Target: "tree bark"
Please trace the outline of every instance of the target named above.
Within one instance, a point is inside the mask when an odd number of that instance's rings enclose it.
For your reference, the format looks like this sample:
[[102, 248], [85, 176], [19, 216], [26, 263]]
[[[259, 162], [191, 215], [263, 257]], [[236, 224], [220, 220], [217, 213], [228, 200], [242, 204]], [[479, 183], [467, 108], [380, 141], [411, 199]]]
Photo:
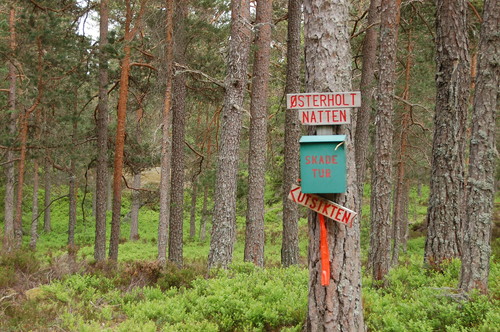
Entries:
[[[12, 161], [5, 165], [5, 179], [6, 177], [4, 207], [5, 205], [4, 216], [4, 231], [3, 250], [7, 252], [11, 251], [13, 249], [14, 241], [14, 218], [15, 180], [15, 165], [13, 161], [15, 159], [15, 155], [13, 151], [9, 149], [6, 155], [8, 161]], [[10, 137], [14, 139], [16, 132], [16, 120], [17, 118], [16, 103], [17, 77], [16, 68], [13, 62], [14, 60], [14, 53], [16, 49], [16, 42], [15, 19], [16, 15], [14, 6], [12, 5], [9, 12], [9, 28], [10, 30], [9, 45], [12, 56], [9, 62], [9, 83], [8, 106], [10, 114], [9, 118], [8, 131]]]
[[[320, 227], [316, 213], [309, 212], [309, 244], [308, 263], [310, 275], [309, 280], [308, 313], [306, 331], [363, 331], [364, 327], [361, 294], [360, 229], [359, 222], [355, 221], [351, 228], [327, 219], [326, 225], [331, 269], [328, 286], [321, 286], [321, 262], [319, 252]], [[351, 91], [351, 55], [348, 30], [349, 14], [347, 1], [326, 2], [318, 0], [306, 0], [304, 4], [304, 25], [306, 68], [306, 88], [308, 92]], [[347, 192], [329, 197], [339, 204], [348, 208], [355, 208], [358, 189], [354, 154], [353, 135], [355, 124], [349, 125], [332, 127], [328, 126], [320, 131], [327, 133], [345, 134], [347, 150], [346, 158], [347, 174]]]
[[372, 109], [374, 102], [374, 98], [376, 87], [375, 73], [377, 64], [378, 30], [377, 24], [380, 19], [380, 4], [381, 0], [371, 0], [368, 12], [367, 24], [368, 26], [363, 42], [362, 55], [363, 59], [361, 77], [360, 88], [362, 99], [361, 105], [356, 114], [355, 151], [355, 156], [357, 172], [357, 178], [359, 198], [357, 201], [357, 211], [361, 211], [368, 153], [369, 141], [369, 129], [374, 117]]
[[132, 11], [131, 7], [130, 0], [126, 0], [126, 16], [125, 25], [124, 48], [124, 55], [121, 64], [120, 87], [120, 91], [117, 110], [117, 123], [115, 145], [114, 167], [113, 180], [113, 193], [112, 214], [109, 255], [109, 259], [116, 262], [118, 258], [118, 252], [120, 233], [121, 209], [121, 190], [123, 170], [124, 145], [125, 137], [126, 111], [129, 88], [128, 84], [129, 80], [131, 45], [130, 45], [134, 35], [131, 30]]
[[243, 104], [246, 82], [251, 33], [249, 25], [249, 19], [250, 13], [248, 0], [231, 0], [231, 37], [229, 43], [229, 56], [225, 86], [224, 106], [222, 112], [222, 126], [219, 140], [220, 144], [218, 153], [214, 202], [214, 210], [212, 232], [208, 262], [209, 268], [220, 267], [226, 268], [232, 260], [235, 236], [237, 174], [239, 155], [240, 135], [242, 126]]
[[[292, 185], [296, 184], [300, 176], [299, 169], [299, 142], [301, 130], [296, 110], [286, 110], [285, 117], [284, 160], [283, 191], [283, 223], [282, 240], [281, 259], [282, 265], [286, 267], [298, 264], [300, 254], [299, 250], [298, 229], [299, 212], [297, 204], [288, 199], [288, 193], [291, 189]], [[301, 65], [301, 61], [300, 56], [301, 50], [300, 39], [302, 10], [301, 12], [302, 0], [288, 0], [288, 29], [287, 54], [286, 93], [296, 93], [300, 92], [301, 80], [300, 81]]]
[[[174, 76], [174, 92], [172, 112], [172, 153], [171, 166], [172, 174], [170, 216], [169, 243], [169, 260], [178, 266], [182, 266], [183, 262], [183, 237], [184, 205], [184, 170], [185, 166], [184, 149], [185, 127], [185, 119], [186, 115], [185, 108], [187, 91], [185, 74], [179, 73]], [[188, 9], [186, 1], [177, 1], [175, 6], [174, 45], [174, 60], [184, 66], [186, 62], [185, 51], [186, 53], [186, 22]]]
[[108, 98], [107, 94], [108, 76], [108, 66], [107, 62], [108, 56], [106, 52], [108, 29], [109, 10], [108, 5], [108, 0], [101, 0], [100, 5], [100, 24], [99, 47], [99, 100], [97, 108], [97, 119], [96, 123], [97, 139], [97, 155], [96, 178], [96, 188], [95, 193], [96, 207], [95, 216], [96, 222], [94, 252], [94, 259], [98, 262], [106, 260], [106, 216], [108, 196], [108, 113]]
[[244, 255], [244, 260], [251, 262], [258, 266], [264, 267], [264, 246], [265, 242], [264, 221], [265, 201], [264, 203], [267, 140], [267, 120], [270, 53], [272, 14], [272, 0], [257, 0], [256, 18], [257, 36], [256, 34], [252, 87], [252, 92], [250, 110], [251, 117], [250, 122], [250, 144], [248, 164], [248, 191], [246, 223], [246, 235]]
[[[406, 212], [408, 208], [407, 191], [408, 186], [405, 179], [406, 157], [406, 153], [408, 142], [408, 134], [410, 121], [411, 109], [409, 105], [405, 103], [404, 110], [404, 114], [402, 114], [400, 139], [399, 156], [397, 164], [397, 169], [395, 189], [393, 203], [393, 235], [392, 233], [393, 243], [392, 257], [391, 266], [398, 265], [399, 253], [405, 241], [406, 228], [408, 225]], [[413, 47], [412, 42], [412, 20], [410, 17], [407, 36], [408, 40], [407, 49], [407, 54], [405, 68], [405, 86], [402, 98], [409, 101], [410, 93], [410, 85]]]
[[173, 18], [174, 4], [173, 0], [166, 0], [166, 29], [165, 52], [165, 75], [166, 83], [163, 110], [162, 119], [162, 140], [161, 163], [160, 198], [159, 227], [158, 228], [158, 260], [161, 265], [166, 264], [166, 252], [168, 244], [168, 234], [170, 214], [170, 195], [171, 181], [170, 183], [171, 152], [172, 146], [170, 138], [170, 132], [172, 117], [170, 113], [172, 98], [173, 62]]
[[463, 0], [452, 1], [436, 0], [436, 25], [437, 70], [436, 81], [437, 90], [436, 101], [436, 110], [434, 120], [434, 133], [432, 153], [432, 165], [429, 204], [427, 218], [427, 235], [424, 260], [427, 264], [438, 267], [444, 261], [460, 256], [461, 252], [462, 227], [461, 223], [464, 216], [464, 170], [466, 135], [466, 122], [470, 83], [470, 73], [466, 17], [467, 2]]
[[374, 280], [383, 280], [389, 271], [391, 260], [391, 212], [392, 176], [392, 154], [394, 129], [392, 121], [393, 115], [393, 98], [395, 87], [395, 79], [398, 32], [400, 9], [400, 1], [382, 0], [381, 5], [379, 72], [379, 79], [377, 95], [377, 109], [375, 121], [375, 147], [372, 180], [371, 207], [371, 223], [369, 264]]
[[500, 83], [500, 67], [498, 61], [500, 53], [500, 0], [485, 0], [484, 7], [479, 56], [479, 64], [474, 103], [470, 149], [469, 171], [467, 185], [467, 208], [465, 216], [462, 263], [459, 287], [466, 291], [477, 289], [485, 294], [488, 290], [489, 265], [491, 252], [491, 228], [495, 187], [495, 171], [497, 156], [495, 143], [496, 123], [496, 111], [499, 105], [498, 90]]

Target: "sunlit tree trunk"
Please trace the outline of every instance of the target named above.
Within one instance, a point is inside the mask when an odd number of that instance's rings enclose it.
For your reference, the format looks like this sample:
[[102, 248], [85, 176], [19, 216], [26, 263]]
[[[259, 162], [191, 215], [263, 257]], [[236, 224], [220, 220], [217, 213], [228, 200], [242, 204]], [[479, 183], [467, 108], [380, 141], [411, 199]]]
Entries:
[[432, 153], [432, 164], [429, 201], [427, 219], [427, 235], [424, 260], [427, 264], [438, 267], [444, 261], [460, 256], [461, 252], [462, 230], [462, 223], [464, 216], [464, 179], [467, 111], [469, 98], [470, 76], [466, 14], [467, 10], [467, 1], [461, 0], [452, 1], [446, 0], [436, 0], [436, 59], [437, 63], [436, 88], [436, 108], [434, 120], [434, 133]]
[[141, 23], [141, 18], [143, 13], [146, 0], [142, 0], [140, 9], [133, 29], [131, 28], [132, 10], [130, 0], [126, 0], [126, 15], [125, 24], [124, 47], [124, 54], [121, 63], [120, 88], [117, 111], [117, 124], [115, 146], [114, 168], [113, 181], [113, 200], [110, 241], [109, 256], [110, 260], [117, 261], [118, 257], [118, 252], [120, 233], [121, 209], [121, 192], [123, 169], [124, 146], [125, 134], [126, 112], [129, 88], [130, 57], [131, 55], [131, 43]]
[[242, 126], [243, 104], [245, 90], [247, 83], [247, 71], [251, 33], [249, 23], [250, 12], [249, 7], [249, 0], [231, 0], [231, 35], [229, 43], [229, 51], [227, 69], [227, 75], [225, 81], [225, 92], [221, 123], [222, 127], [220, 133], [214, 199], [214, 211], [209, 255], [208, 262], [209, 268], [220, 267], [226, 268], [232, 260], [236, 228], [236, 203], [237, 175], [239, 156], [240, 135]]
[[488, 290], [489, 265], [491, 252], [490, 246], [494, 195], [495, 191], [495, 174], [496, 162], [498, 157], [495, 144], [496, 124], [496, 112], [499, 106], [498, 91], [500, 84], [500, 68], [498, 60], [500, 56], [500, 0], [485, 0], [483, 18], [479, 56], [479, 64], [474, 103], [470, 149], [469, 170], [467, 185], [467, 209], [465, 214], [462, 264], [459, 287], [466, 291], [477, 289], [485, 294]]
[[[309, 279], [308, 313], [306, 331], [364, 331], [363, 310], [361, 295], [360, 227], [359, 221], [355, 220], [351, 228], [327, 219], [326, 223], [329, 252], [329, 259], [332, 268], [329, 277], [329, 286], [321, 285], [320, 238], [320, 229], [317, 214], [310, 212], [309, 217], [309, 251], [308, 255]], [[305, 0], [304, 5], [304, 28], [306, 67], [306, 88], [308, 92], [328, 92], [351, 91], [351, 50], [349, 42], [350, 37], [348, 29], [349, 17], [348, 1], [327, 2], [319, 0]], [[328, 197], [341, 205], [352, 209], [356, 208], [357, 191], [355, 157], [353, 138], [356, 124], [332, 127], [316, 128], [326, 134], [346, 134], [346, 141], [347, 193]], [[334, 49], [336, 56], [331, 56]]]
[[107, 88], [108, 82], [108, 69], [106, 48], [108, 43], [107, 39], [108, 31], [108, 17], [109, 13], [108, 0], [101, 0], [100, 5], [100, 24], [99, 47], [99, 100], [97, 108], [97, 119], [96, 123], [97, 137], [97, 154], [96, 177], [96, 186], [95, 195], [96, 207], [95, 216], [96, 222], [94, 252], [94, 259], [98, 262], [105, 260], [106, 256], [106, 216], [108, 196], [108, 104]]
[[252, 87], [252, 92], [250, 110], [251, 115], [250, 124], [250, 144], [248, 164], [248, 185], [246, 225], [246, 235], [244, 255], [244, 260], [251, 262], [258, 266], [264, 266], [264, 213], [265, 209], [264, 202], [267, 137], [267, 123], [269, 72], [272, 14], [272, 0], [257, 0], [256, 19], [257, 33], [255, 41], [255, 48]]
[[[288, 199], [288, 193], [291, 189], [292, 185], [296, 184], [299, 177], [299, 142], [301, 130], [296, 110], [286, 110], [285, 117], [284, 162], [283, 187], [283, 227], [282, 238], [281, 259], [282, 265], [286, 267], [292, 265], [300, 263], [299, 262], [298, 218], [299, 220], [298, 205]], [[302, 0], [288, 0], [288, 21], [287, 62], [286, 87], [286, 93], [296, 93], [300, 92], [301, 80], [300, 81], [301, 65], [301, 58], [300, 32], [302, 12], [301, 8], [302, 4]]]

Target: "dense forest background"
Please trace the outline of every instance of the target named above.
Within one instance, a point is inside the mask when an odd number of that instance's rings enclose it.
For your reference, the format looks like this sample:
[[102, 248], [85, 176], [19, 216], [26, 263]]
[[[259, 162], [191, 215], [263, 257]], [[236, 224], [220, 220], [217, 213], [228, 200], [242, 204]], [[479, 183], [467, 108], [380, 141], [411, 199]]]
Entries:
[[[312, 92], [311, 39], [315, 1], [161, 1], [153, 0], [97, 1], [22, 0], [0, 4], [0, 153], [3, 170], [0, 179], [2, 254], [0, 262], [0, 329], [129, 330], [215, 331], [220, 330], [315, 330], [312, 308], [329, 305], [313, 302], [308, 285], [318, 266], [311, 263], [316, 233], [310, 227], [315, 219], [306, 209], [289, 206], [290, 183], [298, 184], [298, 138], [315, 130], [300, 125], [295, 111], [286, 109], [286, 93]], [[449, 33], [440, 29], [442, 1], [396, 1], [392, 12], [388, 1], [340, 1], [347, 10], [346, 39], [350, 49], [345, 68], [353, 91], [363, 92], [363, 106], [352, 113], [357, 177], [351, 181], [359, 191], [354, 208], [359, 214], [352, 234], [360, 240], [347, 255], [362, 274], [353, 282], [363, 288], [362, 295], [345, 290], [345, 297], [356, 297], [362, 310], [346, 315], [371, 330], [493, 330], [500, 325], [498, 277], [499, 233], [498, 198], [493, 202], [498, 174], [495, 144], [496, 100], [489, 107], [494, 131], [481, 127], [476, 138], [475, 91], [485, 81], [498, 95], [498, 60], [491, 76], [482, 79], [478, 65], [486, 51], [484, 40], [491, 40], [493, 58], [499, 59], [498, 36], [487, 35], [485, 20], [493, 31], [499, 26], [498, 15], [486, 18], [483, 7], [498, 9], [498, 1], [460, 1], [464, 35], [451, 34], [456, 40], [465, 39], [454, 67], [438, 52]], [[439, 150], [437, 140], [455, 118], [463, 118], [464, 129], [452, 131], [442, 145], [464, 150], [462, 155], [443, 159], [459, 165], [456, 190], [450, 185], [439, 195]], [[485, 183], [468, 179], [470, 160], [493, 170]], [[490, 141], [490, 165], [473, 155], [481, 136]], [[484, 202], [464, 191], [477, 183], [489, 193]], [[449, 243], [450, 233], [459, 234], [455, 249], [445, 249], [432, 243]], [[439, 229], [439, 219], [460, 221], [458, 229]], [[439, 90], [448, 83], [453, 84], [457, 74], [460, 85], [448, 87], [452, 97], [447, 100]], [[329, 227], [331, 248], [343, 230]], [[474, 229], [469, 215], [487, 216]], [[464, 194], [448, 203], [438, 200], [454, 194]], [[335, 294], [343, 287], [331, 276]], [[471, 201], [480, 202], [486, 211], [475, 210]], [[457, 216], [440, 211], [440, 206], [457, 211]], [[370, 54], [369, 37], [379, 41]], [[357, 274], [341, 265], [339, 274]], [[447, 67], [456, 69], [449, 78], [444, 77]], [[488, 270], [478, 278], [473, 269]], [[332, 269], [338, 268], [333, 248]], [[482, 243], [477, 252], [471, 242]], [[334, 7], [321, 7], [327, 14]], [[291, 54], [299, 56], [292, 65]]]

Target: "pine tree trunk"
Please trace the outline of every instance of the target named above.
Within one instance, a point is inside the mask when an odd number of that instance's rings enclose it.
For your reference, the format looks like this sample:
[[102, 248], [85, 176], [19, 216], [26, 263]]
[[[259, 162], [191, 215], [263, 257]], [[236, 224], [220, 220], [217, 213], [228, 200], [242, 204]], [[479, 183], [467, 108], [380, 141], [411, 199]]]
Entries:
[[113, 184], [113, 193], [112, 214], [109, 255], [109, 259], [116, 262], [118, 258], [118, 252], [120, 233], [121, 211], [121, 190], [123, 170], [124, 145], [125, 135], [126, 111], [129, 88], [128, 84], [129, 82], [131, 43], [133, 36], [131, 32], [131, 24], [132, 12], [130, 0], [126, 0], [126, 8], [125, 35], [124, 40], [124, 55], [121, 64], [120, 87], [120, 91], [117, 110], [117, 123], [115, 145]]
[[225, 81], [225, 89], [224, 104], [222, 112], [222, 125], [219, 142], [214, 200], [214, 210], [209, 257], [208, 262], [209, 268], [220, 267], [226, 268], [232, 260], [236, 228], [236, 202], [237, 176], [239, 155], [240, 135], [242, 126], [243, 104], [246, 83], [251, 31], [248, 23], [250, 15], [249, 0], [231, 0], [231, 35], [229, 43], [229, 55], [227, 75]]
[[[401, 126], [399, 154], [397, 166], [396, 182], [395, 187], [393, 213], [393, 235], [392, 233], [393, 243], [392, 258], [391, 265], [394, 266], [398, 264], [399, 254], [404, 241], [404, 237], [407, 232], [405, 228], [408, 226], [407, 217], [408, 200], [406, 198], [405, 191], [407, 192], [408, 185], [405, 178], [406, 158], [406, 151], [408, 143], [408, 135], [411, 112], [409, 105], [405, 105], [404, 110], [404, 114], [402, 115]], [[405, 68], [405, 86], [403, 96], [403, 100], [409, 100], [410, 94], [410, 85], [413, 48], [411, 38], [412, 38], [411, 29], [412, 20], [411, 17], [408, 24], [410, 29], [407, 34], [408, 41], [407, 50], [407, 56]], [[405, 213], [406, 215], [406, 223], [405, 220]]]
[[257, 0], [256, 19], [257, 33], [256, 37], [252, 85], [252, 93], [250, 109], [251, 116], [250, 123], [250, 144], [248, 164], [248, 192], [246, 224], [246, 235], [244, 255], [244, 260], [251, 262], [258, 266], [264, 267], [264, 216], [265, 206], [264, 202], [267, 136], [267, 122], [269, 72], [272, 14], [272, 0]]
[[378, 105], [375, 122], [375, 146], [372, 179], [371, 208], [371, 222], [370, 245], [369, 267], [375, 280], [383, 280], [389, 271], [391, 260], [391, 211], [392, 177], [392, 146], [394, 129], [392, 121], [393, 115], [393, 96], [395, 88], [395, 75], [399, 19], [400, 1], [381, 0], [381, 9], [379, 70]]
[[45, 233], [50, 233], [52, 228], [51, 223], [51, 209], [50, 205], [51, 201], [51, 187], [52, 182], [51, 171], [52, 166], [48, 158], [46, 157], [44, 167], [44, 192], [45, 190], [44, 197], [44, 218], [43, 227]]
[[437, 70], [436, 81], [437, 88], [436, 103], [436, 111], [434, 119], [434, 133], [432, 153], [432, 164], [429, 205], [427, 218], [428, 228], [424, 259], [427, 264], [438, 267], [444, 261], [460, 256], [461, 252], [462, 227], [461, 223], [464, 216], [464, 172], [467, 110], [469, 97], [470, 80], [470, 73], [466, 17], [467, 4], [465, 0], [450, 1], [436, 0], [436, 23]]
[[172, 146], [170, 138], [170, 132], [172, 117], [170, 113], [172, 98], [173, 62], [173, 18], [174, 4], [173, 0], [166, 0], [166, 21], [165, 62], [165, 75], [166, 83], [163, 110], [162, 119], [162, 147], [161, 156], [160, 205], [158, 235], [158, 254], [157, 258], [161, 265], [166, 264], [166, 252], [168, 244], [168, 234], [170, 214], [170, 195], [171, 183], [170, 179], [171, 153]]
[[491, 252], [491, 228], [495, 187], [495, 172], [497, 157], [495, 144], [496, 122], [496, 111], [499, 107], [498, 90], [500, 83], [500, 67], [498, 61], [500, 54], [500, 0], [485, 0], [479, 50], [479, 64], [474, 103], [470, 149], [469, 172], [467, 184], [467, 210], [465, 215], [462, 264], [459, 287], [466, 291], [477, 289], [485, 294], [488, 290], [489, 265]]
[[20, 249], [22, 244], [22, 237], [23, 233], [22, 226], [22, 211], [23, 193], [24, 177], [27, 147], [28, 125], [28, 118], [29, 114], [26, 110], [21, 116], [21, 133], [20, 131], [21, 148], [18, 167], [17, 194], [15, 214], [14, 225], [14, 233], [15, 241], [14, 245], [16, 249]]
[[[75, 245], [75, 231], [77, 220], [77, 187], [76, 164], [76, 157], [73, 153], [70, 157], [71, 159], [70, 163], [69, 186], [69, 216], [68, 239], [68, 245], [71, 254], [72, 249]], [[75, 98], [74, 104], [73, 121], [73, 126], [72, 141], [75, 147], [77, 135], [78, 123], [78, 105], [77, 103], [78, 95], [76, 88], [74, 96]]]
[[32, 209], [32, 213], [30, 233], [30, 242], [29, 246], [31, 250], [35, 250], [37, 242], [38, 236], [38, 225], [39, 203], [38, 197], [39, 187], [39, 168], [38, 161], [36, 158], [33, 162], [33, 192]]
[[[321, 286], [321, 265], [319, 251], [320, 228], [317, 214], [309, 212], [309, 251], [308, 255], [309, 279], [308, 313], [306, 331], [364, 331], [361, 291], [360, 230], [359, 222], [355, 220], [352, 228], [327, 220], [326, 224], [331, 266], [328, 286]], [[318, 0], [306, 0], [304, 4], [306, 75], [306, 88], [308, 92], [351, 91], [351, 56], [348, 27], [349, 13], [347, 1], [326, 2]], [[334, 128], [328, 126], [320, 131], [346, 135], [346, 164], [348, 172], [347, 177], [347, 192], [329, 198], [341, 205], [352, 209], [356, 207], [357, 191], [355, 157], [353, 138], [355, 123]], [[335, 50], [336, 56], [331, 56], [331, 50]]]
[[[186, 115], [185, 108], [187, 91], [185, 74], [176, 74], [173, 81], [172, 134], [172, 144], [171, 175], [172, 179], [170, 213], [169, 246], [169, 253], [168, 260], [181, 267], [183, 263], [183, 237], [184, 205], [184, 177], [185, 159], [184, 155], [185, 121]], [[174, 43], [174, 61], [184, 66], [186, 62], [185, 54], [186, 43], [185, 22], [188, 10], [186, 1], [177, 1], [175, 6]]]
[[356, 210], [361, 212], [362, 203], [369, 144], [366, 143], [370, 141], [369, 134], [369, 128], [371, 123], [373, 123], [373, 113], [372, 109], [374, 102], [374, 98], [376, 87], [375, 73], [376, 69], [378, 38], [378, 29], [377, 24], [380, 19], [380, 4], [381, 0], [371, 0], [368, 12], [367, 24], [369, 28], [366, 32], [363, 42], [362, 57], [363, 57], [361, 77], [360, 88], [362, 99], [361, 107], [357, 110], [356, 119], [355, 146], [358, 190], [359, 196]]
[[197, 182], [198, 177], [197, 176], [193, 178], [192, 185], [191, 199], [190, 216], [190, 231], [189, 236], [191, 240], [195, 240], [194, 239], [196, 235], [196, 210], [197, 202], [198, 188], [199, 186]]
[[100, 5], [100, 24], [99, 47], [99, 100], [97, 108], [97, 119], [96, 123], [97, 137], [97, 153], [96, 182], [95, 199], [96, 203], [95, 216], [96, 222], [94, 252], [94, 257], [97, 262], [106, 260], [106, 217], [108, 197], [108, 143], [108, 98], [107, 94], [108, 76], [108, 69], [106, 48], [108, 43], [107, 39], [108, 31], [108, 17], [109, 13], [108, 0], [101, 0]]
[[77, 194], [76, 171], [75, 162], [73, 159], [70, 166], [71, 170], [69, 176], [69, 210], [68, 217], [69, 215], [68, 238], [68, 245], [70, 249], [75, 246], [75, 233], [77, 214]]
[[[4, 221], [4, 231], [3, 250], [7, 252], [11, 251], [14, 243], [14, 218], [15, 180], [15, 165], [14, 163], [15, 155], [13, 151], [9, 149], [7, 152], [6, 157], [8, 162], [5, 166], [5, 178]], [[9, 83], [8, 106], [10, 113], [8, 128], [8, 133], [11, 138], [15, 138], [16, 128], [16, 120], [17, 116], [16, 105], [16, 95], [17, 77], [16, 68], [13, 62], [14, 57], [13, 56], [9, 62]], [[10, 39], [9, 42], [10, 50], [13, 54], [16, 48], [15, 19], [15, 7], [11, 5], [9, 16]]]
[[[292, 185], [296, 184], [300, 176], [299, 169], [299, 142], [301, 130], [296, 110], [286, 110], [285, 117], [284, 160], [283, 189], [283, 226], [282, 237], [281, 260], [283, 266], [287, 267], [299, 263], [299, 257], [298, 222], [299, 218], [298, 205], [288, 199], [288, 193], [291, 189]], [[300, 42], [302, 9], [301, 11], [302, 0], [288, 0], [288, 30], [287, 53], [286, 93], [299, 93], [301, 84], [300, 76], [301, 70], [301, 47]]]
[[[130, 234], [129, 238], [134, 241], [139, 239], [138, 223], [139, 217], [139, 211], [141, 206], [140, 193], [137, 189], [132, 191], [131, 214]], [[133, 188], [141, 188], [141, 175], [139, 172], [138, 174], [134, 174], [133, 179], [133, 185], [132, 183]]]

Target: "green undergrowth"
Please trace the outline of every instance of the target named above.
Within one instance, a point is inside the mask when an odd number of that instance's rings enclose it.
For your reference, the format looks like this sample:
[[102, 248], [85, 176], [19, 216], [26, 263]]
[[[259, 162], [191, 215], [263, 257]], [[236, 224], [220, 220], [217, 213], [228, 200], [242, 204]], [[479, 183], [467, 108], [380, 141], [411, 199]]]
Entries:
[[[308, 284], [306, 261], [308, 240], [306, 218], [299, 221], [299, 234], [302, 264], [297, 267], [279, 268], [282, 230], [280, 202], [273, 202], [266, 206], [266, 269], [258, 268], [243, 262], [245, 217], [240, 215], [237, 219], [237, 240], [234, 253], [234, 265], [228, 270], [207, 272], [210, 226], [207, 227], [207, 239], [189, 238], [189, 214], [186, 208], [184, 235], [184, 267], [180, 269], [174, 266], [161, 267], [156, 263], [158, 210], [154, 208], [144, 208], [140, 210], [139, 239], [135, 241], [128, 240], [129, 224], [127, 218], [129, 203], [125, 195], [118, 265], [96, 264], [93, 258], [93, 241], [94, 227], [90, 209], [84, 219], [80, 208], [76, 233], [76, 248], [68, 255], [67, 240], [67, 201], [61, 199], [53, 204], [52, 217], [53, 231], [47, 234], [41, 230], [36, 253], [25, 249], [15, 254], [0, 256], [0, 331], [206, 331], [301, 331], [306, 323]], [[439, 271], [424, 268], [423, 253], [425, 238], [414, 232], [406, 253], [400, 255], [400, 265], [390, 271], [385, 288], [373, 281], [367, 271], [363, 271], [363, 292], [362, 296], [365, 322], [368, 331], [497, 331], [500, 324], [499, 300], [500, 296], [500, 269], [494, 253], [491, 264], [489, 295], [463, 294], [457, 289], [460, 267], [459, 260], [449, 262]], [[427, 188], [423, 186], [422, 193], [412, 189], [410, 196], [410, 221], [414, 220], [417, 229], [421, 225], [426, 212]], [[369, 241], [368, 206], [369, 186], [366, 192], [361, 229], [362, 258], [364, 262]], [[493, 239], [493, 253], [498, 252], [499, 241]], [[25, 247], [30, 239], [25, 235]]]

